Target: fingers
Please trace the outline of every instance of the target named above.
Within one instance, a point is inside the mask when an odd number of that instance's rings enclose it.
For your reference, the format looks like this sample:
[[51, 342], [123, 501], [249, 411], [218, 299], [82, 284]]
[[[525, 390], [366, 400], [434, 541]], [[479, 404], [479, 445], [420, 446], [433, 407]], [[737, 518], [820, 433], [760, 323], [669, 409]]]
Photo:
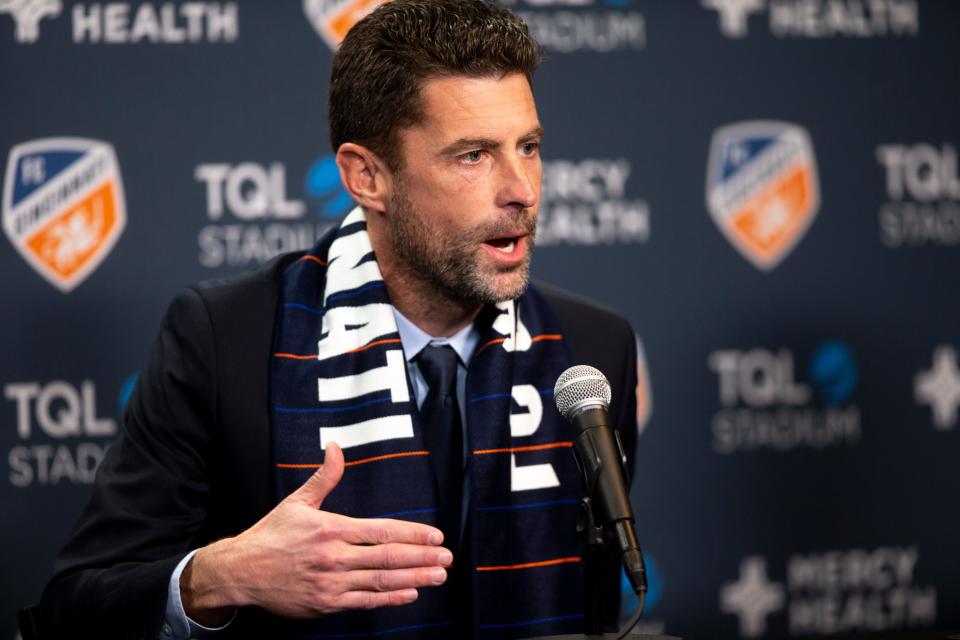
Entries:
[[353, 544], [383, 545], [390, 543], [404, 543], [418, 545], [438, 546], [443, 542], [443, 535], [441, 531], [431, 526], [418, 523], [383, 518], [369, 519], [355, 519], [349, 518], [343, 524], [342, 539], [346, 542]]
[[418, 545], [397, 543], [390, 543], [385, 545], [369, 546], [349, 546], [349, 551], [344, 553], [342, 560], [342, 567], [347, 570], [360, 569], [392, 569], [449, 567], [453, 561], [453, 556], [450, 551], [442, 547], [431, 547]]
[[312, 507], [319, 509], [327, 495], [332, 491], [342, 478], [344, 469], [344, 459], [342, 451], [335, 442], [330, 442], [325, 449], [324, 464], [300, 487], [288, 496], [286, 500], [307, 504]]
[[405, 589], [401, 590], [385, 592], [365, 591], [352, 591], [344, 593], [336, 599], [335, 603], [339, 610], [354, 609], [371, 609], [388, 606], [399, 606], [411, 603], [417, 599], [419, 593], [414, 589]]
[[425, 568], [385, 570], [364, 570], [352, 571], [347, 574], [349, 591], [370, 591], [381, 592], [398, 591], [412, 588], [437, 586], [443, 584], [447, 578], [447, 573], [445, 569], [438, 567]]

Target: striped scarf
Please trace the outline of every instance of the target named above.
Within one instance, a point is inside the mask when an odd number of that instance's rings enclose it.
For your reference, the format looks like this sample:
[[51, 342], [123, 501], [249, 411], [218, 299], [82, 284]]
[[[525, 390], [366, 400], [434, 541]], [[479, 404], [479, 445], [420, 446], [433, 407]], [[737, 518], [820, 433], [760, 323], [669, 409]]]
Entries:
[[[553, 405], [552, 388], [557, 377], [570, 363], [570, 355], [553, 315], [541, 295], [532, 286], [519, 299], [486, 307], [476, 322], [482, 338], [468, 368], [465, 400], [469, 513], [464, 538], [466, 547], [455, 561], [467, 559], [473, 611], [455, 611], [451, 585], [420, 589], [420, 598], [410, 605], [359, 612], [347, 612], [293, 625], [292, 635], [305, 638], [452, 638], [472, 635], [462, 629], [463, 620], [471, 620], [473, 637], [487, 639], [515, 638], [582, 631], [581, 554], [574, 527], [581, 480], [572, 454], [569, 429]], [[342, 481], [326, 499], [322, 509], [360, 518], [390, 517], [437, 525], [437, 497], [430, 461], [390, 301], [370, 243], [363, 211], [357, 208], [284, 273], [270, 378], [272, 439], [276, 496], [278, 501], [297, 489], [322, 462], [324, 445], [333, 440], [343, 448], [347, 466]]]

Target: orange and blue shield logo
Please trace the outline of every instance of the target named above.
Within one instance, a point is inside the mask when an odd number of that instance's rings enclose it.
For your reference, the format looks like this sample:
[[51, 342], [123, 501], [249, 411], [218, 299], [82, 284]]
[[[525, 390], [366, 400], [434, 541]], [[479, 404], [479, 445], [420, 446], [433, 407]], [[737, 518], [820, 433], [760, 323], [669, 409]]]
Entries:
[[7, 164], [2, 203], [2, 219], [4, 231], [13, 245], [33, 268], [52, 284], [66, 294], [92, 274], [109, 253], [124, 229], [126, 222], [126, 208], [119, 168], [113, 147], [106, 142], [79, 138], [48, 138], [16, 145], [10, 152]]
[[332, 50], [336, 50], [350, 29], [363, 18], [385, 2], [385, 0], [303, 0], [304, 13], [314, 28]]
[[721, 127], [714, 132], [709, 155], [706, 189], [706, 204], [712, 218], [733, 246], [746, 258], [761, 270], [771, 271], [790, 253], [806, 233], [819, 210], [819, 187], [814, 152], [808, 133], [799, 125], [772, 121], [748, 121]]

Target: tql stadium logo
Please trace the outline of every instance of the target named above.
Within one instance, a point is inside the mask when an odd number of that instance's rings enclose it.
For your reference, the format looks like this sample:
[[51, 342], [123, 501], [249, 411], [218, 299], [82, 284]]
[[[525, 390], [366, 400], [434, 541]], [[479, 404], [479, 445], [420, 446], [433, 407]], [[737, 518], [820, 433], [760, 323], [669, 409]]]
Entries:
[[528, 25], [531, 33], [538, 43], [549, 53], [591, 53], [604, 54], [619, 51], [639, 51], [646, 48], [647, 38], [647, 25], [644, 14], [634, 9], [634, 0], [498, 0], [498, 4], [505, 6], [516, 12]]
[[349, 30], [359, 21], [382, 4], [385, 0], [303, 0], [303, 11], [313, 27], [331, 49], [335, 50], [343, 40]]
[[876, 159], [885, 171], [886, 202], [881, 205], [879, 213], [880, 238], [885, 246], [892, 249], [904, 247], [960, 247], [960, 177], [957, 146], [949, 143], [917, 142], [910, 144], [881, 144], [876, 147]]
[[810, 356], [806, 383], [800, 380], [793, 350], [785, 348], [774, 350], [762, 348], [716, 350], [709, 355], [708, 366], [717, 376], [720, 408], [714, 415], [711, 425], [714, 451], [724, 455], [765, 450], [780, 453], [804, 449], [819, 450], [860, 444], [862, 434], [861, 411], [854, 398], [859, 379], [859, 370], [853, 351], [840, 340], [828, 340], [819, 345]]
[[198, 233], [199, 262], [207, 268], [255, 266], [281, 253], [308, 249], [355, 205], [342, 185], [334, 154], [324, 154], [308, 167], [301, 190], [288, 183], [288, 166], [280, 161], [265, 163], [250, 161], [235, 163], [214, 162], [196, 165], [194, 178], [204, 186], [208, 224]]
[[8, 158], [2, 204], [3, 229], [14, 246], [32, 267], [52, 284], [65, 293], [73, 289], [91, 274], [109, 253], [125, 227], [126, 209], [120, 173], [113, 146], [101, 141], [78, 138], [46, 138], [13, 146]]
[[786, 257], [802, 238], [815, 218], [819, 208], [819, 189], [814, 151], [807, 132], [797, 125], [773, 121], [748, 121], [721, 127], [714, 132], [709, 154], [706, 188], [706, 203], [711, 216], [733, 246], [760, 270], [771, 271]]

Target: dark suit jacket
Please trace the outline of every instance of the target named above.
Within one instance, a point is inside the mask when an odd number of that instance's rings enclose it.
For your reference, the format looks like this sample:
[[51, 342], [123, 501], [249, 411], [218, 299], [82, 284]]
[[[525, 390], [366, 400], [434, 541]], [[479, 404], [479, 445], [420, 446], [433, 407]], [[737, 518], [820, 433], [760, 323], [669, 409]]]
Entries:
[[[275, 318], [282, 272], [299, 254], [290, 254], [271, 261], [255, 272], [201, 284], [184, 290], [174, 299], [165, 317], [148, 363], [127, 408], [124, 429], [99, 468], [91, 499], [55, 563], [55, 573], [41, 600], [41, 630], [58, 637], [97, 627], [98, 637], [157, 638], [164, 612], [169, 580], [175, 566], [189, 550], [247, 529], [275, 505], [270, 462], [269, 398], [268, 381]], [[552, 288], [539, 286], [559, 319], [576, 364], [591, 364], [607, 374], [614, 391], [610, 418], [619, 430], [627, 453], [632, 457], [636, 437], [635, 418], [636, 352], [634, 332], [623, 318]], [[266, 616], [255, 611], [242, 611], [228, 633], [246, 637]], [[619, 601], [617, 583], [611, 577], [609, 601]]]

